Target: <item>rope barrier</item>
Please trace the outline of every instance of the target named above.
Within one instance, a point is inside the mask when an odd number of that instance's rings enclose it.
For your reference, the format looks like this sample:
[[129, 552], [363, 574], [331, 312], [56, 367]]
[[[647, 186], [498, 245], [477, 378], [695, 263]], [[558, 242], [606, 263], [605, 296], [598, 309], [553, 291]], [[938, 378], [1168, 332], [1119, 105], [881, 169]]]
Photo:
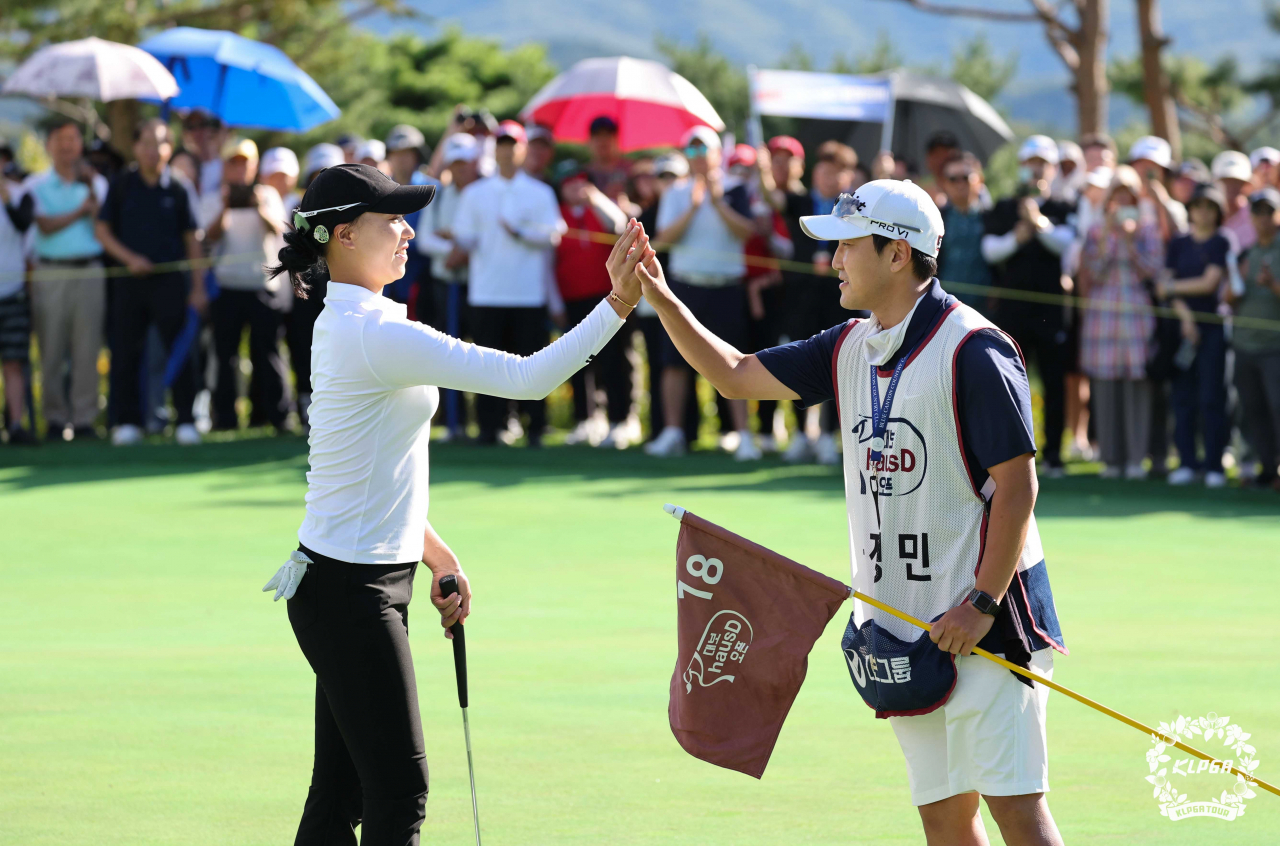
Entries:
[[[1086, 310], [1146, 314], [1156, 317], [1180, 319], [1184, 314], [1173, 308], [1148, 304], [1106, 303], [1079, 296], [1024, 290], [999, 286], [943, 281], [942, 285], [948, 292], [978, 295], [1044, 305], [1071, 306]], [[791, 272], [816, 278], [828, 278], [837, 275], [832, 271], [818, 273], [813, 264], [785, 259], [697, 248], [683, 248], [702, 255], [741, 261], [748, 266]], [[254, 252], [189, 260], [182, 260], [155, 264], [150, 275], [257, 263], [262, 257]], [[45, 265], [38, 271], [41, 280], [66, 280], [133, 277], [127, 267], [109, 266], [101, 268], [60, 267]], [[1227, 317], [1214, 312], [1193, 311], [1188, 313], [1195, 322], [1221, 325], [1228, 322], [1235, 327], [1280, 332], [1280, 320], [1235, 315]], [[569, 228], [564, 236], [611, 245], [618, 239], [614, 234]], [[0, 273], [0, 282], [21, 275], [14, 272]], [[673, 245], [655, 242], [654, 246], [661, 252]]]

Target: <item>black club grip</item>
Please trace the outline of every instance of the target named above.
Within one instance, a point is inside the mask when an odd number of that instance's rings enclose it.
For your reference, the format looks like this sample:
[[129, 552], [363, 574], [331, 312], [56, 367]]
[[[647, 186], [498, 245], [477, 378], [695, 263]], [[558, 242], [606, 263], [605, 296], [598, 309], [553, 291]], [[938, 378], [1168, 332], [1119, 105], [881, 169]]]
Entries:
[[[459, 702], [461, 708], [468, 708], [468, 692], [464, 626], [460, 620], [448, 628], [453, 636], [452, 641]], [[446, 598], [458, 593], [458, 585], [456, 575], [447, 575], [439, 579], [439, 586], [442, 597]]]

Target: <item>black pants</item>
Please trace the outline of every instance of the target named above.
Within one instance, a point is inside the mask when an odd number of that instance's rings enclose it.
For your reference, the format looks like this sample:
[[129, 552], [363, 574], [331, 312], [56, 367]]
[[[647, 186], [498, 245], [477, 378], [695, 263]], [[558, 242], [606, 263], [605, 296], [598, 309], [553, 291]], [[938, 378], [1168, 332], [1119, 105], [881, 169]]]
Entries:
[[414, 671], [407, 635], [407, 613], [417, 564], [372, 565], [343, 563], [301, 548], [313, 561], [293, 598], [287, 601], [289, 618], [300, 647], [316, 675], [315, 752], [312, 779], [294, 846], [356, 846], [355, 826], [361, 825], [361, 846], [416, 846], [425, 816], [428, 774]]
[[[472, 334], [476, 344], [520, 355], [531, 355], [546, 346], [549, 340], [545, 307], [490, 307], [472, 306], [470, 310]], [[481, 443], [494, 443], [498, 429], [504, 429], [511, 400], [485, 395], [476, 395], [476, 405]], [[546, 425], [545, 400], [520, 400], [518, 409], [529, 416], [528, 432], [531, 443], [539, 442]]]
[[[615, 334], [587, 366], [574, 373], [570, 380], [573, 393], [575, 422], [583, 422], [590, 416], [591, 405], [587, 399], [603, 386], [606, 393], [608, 419], [611, 424], [624, 423], [630, 411], [632, 384], [632, 368], [625, 351], [631, 340], [631, 331], [625, 326]], [[601, 301], [601, 296], [586, 299], [565, 301], [565, 309], [569, 326], [575, 326], [587, 317]]]
[[253, 410], [252, 419], [283, 428], [290, 404], [287, 373], [280, 346], [283, 329], [282, 313], [272, 303], [272, 295], [265, 291], [223, 289], [211, 305], [215, 353], [217, 361], [217, 382], [212, 398], [212, 419], [214, 429], [234, 429], [238, 427], [236, 408], [240, 341], [245, 325], [249, 330], [249, 350], [253, 373], [250, 394]]
[[1277, 478], [1277, 462], [1280, 457], [1280, 352], [1256, 353], [1236, 349], [1234, 382], [1239, 393], [1242, 434], [1262, 465], [1259, 481], [1265, 483]]
[[1001, 326], [1018, 344], [1030, 367], [1033, 361], [1038, 371], [1043, 387], [1045, 442], [1041, 445], [1040, 454], [1050, 467], [1062, 466], [1061, 446], [1065, 425], [1065, 379], [1067, 367], [1067, 329], [1052, 324], [1032, 325], [1013, 323]]
[[[171, 351], [187, 320], [188, 282], [182, 274], [166, 274], [153, 277], [120, 279], [113, 289], [111, 346], [113, 379], [111, 385], [115, 393], [116, 422], [120, 424], [143, 425], [141, 390], [141, 365], [149, 327], [153, 324], [157, 327], [167, 352]], [[190, 355], [179, 370], [171, 386], [178, 424], [194, 423], [195, 372]]]

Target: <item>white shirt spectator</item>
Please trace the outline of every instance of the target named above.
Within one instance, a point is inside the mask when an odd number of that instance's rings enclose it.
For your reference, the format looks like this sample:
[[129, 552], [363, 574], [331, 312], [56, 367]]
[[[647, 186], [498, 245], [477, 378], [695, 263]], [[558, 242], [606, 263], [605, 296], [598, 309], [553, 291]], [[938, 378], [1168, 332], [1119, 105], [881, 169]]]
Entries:
[[545, 253], [556, 246], [567, 227], [560, 215], [556, 196], [550, 187], [518, 170], [510, 180], [497, 175], [475, 181], [462, 191], [454, 219], [454, 234], [458, 243], [471, 253], [469, 271], [469, 303], [475, 307], [541, 307], [549, 304], [549, 281], [545, 272]]
[[[227, 210], [226, 227], [210, 253], [215, 260], [214, 274], [220, 287], [237, 290], [278, 290], [283, 277], [269, 278], [263, 266], [273, 262], [284, 245], [282, 237], [267, 226], [263, 214], [273, 220], [285, 221], [285, 213], [279, 194], [268, 186], [255, 186], [255, 192], [263, 208], [261, 213], [256, 208], [232, 208]], [[210, 221], [201, 221], [206, 228], [221, 209], [220, 194], [217, 198], [218, 211], [211, 212]]]
[[420, 561], [428, 515], [430, 421], [438, 405], [440, 387], [518, 399], [542, 399], [594, 356], [624, 323], [604, 300], [584, 321], [546, 348], [527, 358], [469, 344], [406, 318], [406, 307], [360, 286], [329, 282], [323, 310], [316, 322], [312, 350], [312, 403], [308, 412], [311, 426], [306, 515], [298, 534], [301, 543], [315, 552], [349, 563], [387, 564]]
[[[686, 283], [697, 284], [714, 280], [723, 283], [739, 280], [745, 273], [743, 241], [735, 237], [713, 204], [708, 190], [707, 196], [693, 216], [681, 240], [670, 247], [668, 263], [670, 275]], [[657, 233], [667, 229], [691, 207], [694, 181], [690, 179], [671, 186], [660, 198], [656, 221]], [[751, 218], [750, 202], [744, 190], [740, 187], [725, 190], [725, 200], [745, 217]]]
[[455, 220], [461, 193], [453, 183], [437, 190], [435, 198], [420, 214], [418, 230], [410, 245], [420, 253], [432, 259], [432, 275], [439, 280], [456, 283], [466, 282], [468, 278], [468, 267], [465, 263], [454, 269], [447, 269], [444, 264], [445, 260], [455, 247], [455, 241], [435, 234], [439, 232], [455, 232]]

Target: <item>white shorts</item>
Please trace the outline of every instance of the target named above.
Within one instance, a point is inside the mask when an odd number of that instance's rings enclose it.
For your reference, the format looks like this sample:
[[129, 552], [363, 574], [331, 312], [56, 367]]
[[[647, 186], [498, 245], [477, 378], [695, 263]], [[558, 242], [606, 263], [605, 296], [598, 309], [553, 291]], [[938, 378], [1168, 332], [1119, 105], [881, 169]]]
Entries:
[[[981, 656], [956, 656], [957, 684], [946, 704], [925, 715], [889, 718], [906, 759], [912, 801], [917, 807], [970, 791], [993, 796], [1020, 795], [1048, 791], [1047, 766], [1046, 709], [1049, 688], [1039, 684], [1031, 688], [1017, 680], [1010, 671]], [[1052, 675], [1052, 648], [1033, 652], [1029, 667], [1050, 679]]]

